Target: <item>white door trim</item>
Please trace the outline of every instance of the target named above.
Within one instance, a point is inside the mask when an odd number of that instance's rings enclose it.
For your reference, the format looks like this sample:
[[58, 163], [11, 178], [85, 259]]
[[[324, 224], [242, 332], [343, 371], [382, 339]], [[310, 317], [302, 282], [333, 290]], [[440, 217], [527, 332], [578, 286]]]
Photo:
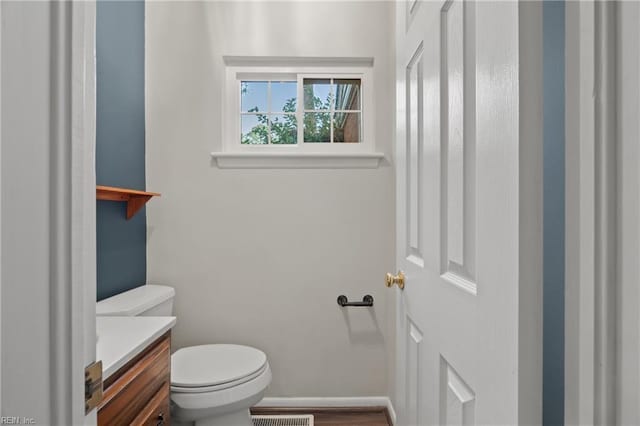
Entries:
[[[2, 377], [1, 373], [2, 359], [1, 355], [2, 353], [2, 335], [1, 331], [2, 327], [1, 322], [2, 314], [1, 310], [2, 302], [2, 252], [1, 248], [2, 234], [2, 220], [1, 216], [2, 208], [1, 195], [0, 197], [0, 385], [2, 382]], [[1, 178], [2, 150], [2, 101], [2, 59], [2, 38], [1, 23], [0, 26], [0, 188], [2, 188]], [[0, 386], [0, 415], [2, 412], [2, 394], [1, 390], [2, 386]], [[2, 10], [3, 6], [0, 1], [0, 24], [2, 21]]]
[[84, 367], [96, 360], [96, 336], [95, 313], [97, 287], [96, 258], [96, 209], [95, 188], [96, 184], [95, 161], [96, 121], [96, 70], [95, 47], [96, 21], [96, 4], [94, 0], [87, 0], [82, 2], [72, 2], [72, 100], [71, 104], [72, 122], [72, 209], [71, 215], [72, 221], [72, 311], [76, 320], [72, 320], [73, 332], [73, 351], [72, 367], [75, 374], [82, 375], [80, 382], [73, 381], [73, 415], [74, 425], [84, 420], [84, 424], [97, 424], [97, 409], [85, 416], [84, 397]]
[[595, 74], [595, 29], [593, 24], [595, 19], [595, 3], [591, 1], [566, 3], [566, 109], [566, 192], [565, 301], [565, 423], [570, 425], [593, 424], [594, 414], [595, 322], [595, 276], [593, 266], [595, 259], [595, 243], [594, 239], [595, 219], [595, 130], [593, 124], [595, 120], [595, 103], [593, 97]]
[[619, 2], [617, 8], [616, 42], [617, 68], [616, 78], [618, 98], [616, 104], [617, 110], [618, 198], [617, 269], [617, 326], [616, 343], [617, 381], [615, 390], [616, 394], [616, 420], [618, 424], [638, 424], [640, 420], [640, 327], [640, 290], [638, 286], [640, 275], [640, 227], [638, 219], [640, 215], [640, 150], [638, 143], [640, 135], [640, 30], [637, 24], [640, 17], [640, 5], [636, 2]]
[[619, 156], [619, 147], [616, 75], [619, 63], [616, 57], [618, 21], [617, 10], [619, 4], [612, 2], [586, 1], [582, 2], [567, 2], [566, 9], [566, 242], [565, 377], [565, 424], [617, 424], [617, 404], [623, 395], [618, 392], [620, 354], [616, 348], [619, 333], [618, 312], [620, 281], [619, 273], [620, 259], [619, 246], [621, 205], [618, 198], [620, 160], [633, 161]]
[[595, 216], [594, 286], [595, 294], [595, 324], [594, 420], [596, 424], [615, 424], [615, 414], [616, 394], [615, 390], [616, 370], [616, 277], [617, 181], [617, 170], [616, 101], [615, 72], [616, 68], [615, 41], [616, 28], [615, 3], [598, 1], [595, 5], [595, 85], [594, 89], [595, 111]]
[[50, 354], [51, 382], [50, 396], [51, 400], [51, 422], [55, 424], [71, 424], [75, 375], [71, 363], [75, 351], [73, 327], [71, 317], [74, 309], [71, 288], [71, 245], [70, 241], [71, 217], [71, 177], [70, 173], [71, 159], [70, 145], [71, 123], [70, 99], [71, 93], [70, 53], [71, 3], [53, 1], [50, 5], [51, 11], [51, 20], [50, 49], [51, 53], [50, 160], [50, 235], [50, 322], [51, 350]]
[[544, 106], [543, 55], [543, 5], [538, 2], [520, 2], [518, 7], [520, 60], [519, 69], [519, 115], [520, 127], [519, 166], [520, 170], [519, 231], [520, 254], [519, 259], [519, 279], [521, 283], [519, 289], [519, 350], [520, 380], [518, 388], [519, 424], [538, 424], [542, 423], [543, 328], [543, 206], [544, 144], [543, 110]]
[[95, 139], [95, 1], [82, 2], [52, 2], [51, 50], [52, 64], [51, 87], [51, 135], [50, 148], [51, 240], [50, 244], [51, 310], [50, 326], [51, 340], [51, 424], [95, 424], [95, 411], [85, 418], [84, 399], [84, 367], [95, 359], [95, 299], [96, 289], [95, 260], [95, 180], [94, 163]]

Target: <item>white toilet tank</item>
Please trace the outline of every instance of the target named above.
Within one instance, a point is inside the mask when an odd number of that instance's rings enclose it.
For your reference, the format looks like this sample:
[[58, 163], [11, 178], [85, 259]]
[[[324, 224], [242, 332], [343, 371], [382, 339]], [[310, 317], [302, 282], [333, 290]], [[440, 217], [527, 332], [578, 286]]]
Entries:
[[160, 285], [152, 285], [148, 284], [127, 291], [97, 302], [96, 311], [96, 316], [171, 316], [173, 312], [173, 303], [175, 291], [172, 287]]

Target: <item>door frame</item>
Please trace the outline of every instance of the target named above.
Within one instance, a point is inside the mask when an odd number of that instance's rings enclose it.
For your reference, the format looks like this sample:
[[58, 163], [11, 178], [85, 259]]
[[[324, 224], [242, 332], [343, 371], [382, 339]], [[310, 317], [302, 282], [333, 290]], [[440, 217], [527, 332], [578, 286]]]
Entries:
[[[2, 368], [2, 335], [1, 330], [2, 308], [1, 310], [2, 302], [2, 249], [1, 251], [2, 243], [2, 198], [0, 193], [0, 415], [3, 413], [2, 408], [2, 391], [1, 393], [2, 376], [1, 372]], [[3, 7], [0, 1], [0, 192], [2, 187], [1, 171], [2, 157], [2, 148], [3, 144], [2, 135], [2, 61], [2, 31], [1, 27], [2, 19], [2, 11]]]
[[95, 0], [79, 2], [51, 2], [51, 55], [52, 59], [51, 88], [52, 97], [51, 116], [50, 188], [51, 198], [51, 303], [50, 331], [51, 341], [51, 424], [96, 424], [96, 409], [85, 416], [84, 395], [84, 368], [96, 358], [95, 302], [96, 298], [95, 216], [95, 90]]
[[594, 55], [595, 31], [593, 22], [595, 18], [594, 1], [566, 2], [566, 50], [565, 84], [566, 96], [565, 110], [566, 124], [566, 184], [565, 216], [566, 220], [565, 275], [565, 423], [569, 425], [593, 424], [594, 418], [594, 379], [595, 353], [594, 328], [595, 278], [593, 268], [587, 267], [594, 262], [595, 242], [593, 232], [595, 225], [595, 136], [593, 124], [595, 117], [595, 104], [593, 97], [595, 60]]
[[[2, 416], [17, 422], [30, 418], [39, 424], [96, 424], [96, 412], [85, 417], [84, 398], [84, 367], [95, 358], [96, 331], [95, 326], [95, 174], [94, 170], [95, 118], [95, 1], [63, 2], [49, 0], [41, 3], [21, 2], [0, 4], [1, 23], [3, 35], [19, 37], [6, 44], [1, 56], [18, 60], [4, 63], [3, 84], [7, 84], [2, 94], [3, 102], [15, 102], [16, 93], [28, 85], [29, 89], [18, 109], [20, 120], [12, 126], [2, 123], [5, 134], [0, 143], [3, 158], [19, 163], [4, 176], [5, 188], [13, 190], [28, 176], [29, 197], [19, 199], [2, 219], [21, 229], [36, 227], [30, 241], [25, 246], [14, 240], [2, 241], [6, 248], [15, 244], [19, 249], [9, 258], [7, 249], [2, 253], [3, 283], [3, 303], [16, 305], [2, 311], [4, 327], [1, 362], [21, 361], [20, 365], [2, 365], [5, 392], [0, 400]], [[27, 136], [29, 149], [16, 149]], [[36, 255], [24, 249], [42, 244]], [[23, 265], [28, 265], [35, 273], [22, 275]], [[30, 212], [22, 218], [15, 213], [20, 209]], [[25, 351], [37, 354], [36, 358], [24, 358]], [[38, 130], [33, 132], [23, 131], [29, 124]], [[23, 280], [38, 279], [23, 288]], [[26, 335], [20, 325], [26, 323], [30, 334]], [[1, 236], [8, 239], [6, 222]], [[9, 15], [20, 22], [4, 22]], [[6, 183], [8, 178], [13, 180], [11, 188]], [[14, 262], [8, 270], [6, 262]], [[33, 167], [42, 167], [34, 174]], [[7, 378], [7, 370], [14, 373]]]
[[637, 75], [640, 70], [640, 31], [636, 27], [640, 12], [640, 6], [633, 3], [590, 1], [566, 2], [566, 260], [565, 351], [565, 421], [567, 425], [632, 423], [640, 418], [638, 405], [640, 374], [638, 339], [640, 335], [640, 294], [636, 288], [640, 270], [637, 260], [640, 256], [640, 228], [637, 222], [640, 212], [640, 195], [636, 189], [639, 181], [640, 153], [636, 145], [640, 130], [637, 118], [627, 114], [639, 112], [640, 86], [637, 81], [622, 80], [624, 75]]
[[96, 138], [96, 0], [85, 0], [81, 2], [72, 2], [72, 58], [71, 119], [73, 132], [72, 137], [72, 160], [71, 167], [73, 174], [71, 199], [72, 237], [72, 312], [78, 320], [72, 322], [73, 347], [72, 370], [77, 376], [72, 385], [73, 390], [72, 421], [92, 425], [97, 423], [97, 408], [85, 415], [84, 368], [96, 360], [96, 296], [97, 292], [96, 251], [96, 200], [95, 196], [96, 178], [95, 164]]
[[618, 213], [617, 248], [618, 258], [616, 264], [617, 271], [616, 342], [616, 365], [618, 373], [615, 392], [617, 396], [615, 411], [618, 424], [637, 424], [640, 420], [640, 360], [640, 291], [638, 284], [640, 276], [640, 225], [637, 221], [640, 216], [640, 151], [638, 144], [640, 137], [640, 56], [640, 30], [637, 25], [640, 15], [640, 6], [635, 2], [622, 2], [617, 5], [616, 18], [616, 50], [617, 60], [616, 79], [618, 96], [616, 102], [618, 114], [617, 119], [617, 179]]

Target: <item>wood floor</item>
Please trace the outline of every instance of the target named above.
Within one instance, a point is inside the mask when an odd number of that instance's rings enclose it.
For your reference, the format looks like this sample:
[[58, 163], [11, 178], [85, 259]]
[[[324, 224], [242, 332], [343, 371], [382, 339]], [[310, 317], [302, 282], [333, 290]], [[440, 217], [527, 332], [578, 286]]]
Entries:
[[314, 426], [392, 426], [387, 413], [386, 407], [381, 406], [379, 407], [347, 407], [325, 408], [299, 408], [269, 407], [251, 408], [252, 414], [261, 415], [294, 414], [314, 414]]

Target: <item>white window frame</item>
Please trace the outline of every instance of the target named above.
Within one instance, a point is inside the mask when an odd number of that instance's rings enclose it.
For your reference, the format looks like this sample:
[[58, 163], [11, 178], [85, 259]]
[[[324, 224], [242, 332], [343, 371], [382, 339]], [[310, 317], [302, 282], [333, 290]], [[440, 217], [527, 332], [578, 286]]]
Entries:
[[[222, 132], [223, 140], [221, 152], [212, 152], [212, 156], [216, 159], [219, 167], [241, 168], [245, 167], [276, 168], [298, 167], [323, 168], [372, 168], [378, 166], [385, 154], [375, 152], [375, 109], [373, 73], [373, 66], [307, 65], [299, 63], [293, 66], [279, 65], [227, 65], [226, 69], [222, 113]], [[305, 78], [361, 79], [360, 97], [361, 141], [356, 143], [303, 143], [303, 116], [304, 112], [303, 91], [303, 82]], [[241, 144], [241, 81], [297, 81], [297, 104], [298, 140], [297, 144], [269, 144], [261, 145]]]

